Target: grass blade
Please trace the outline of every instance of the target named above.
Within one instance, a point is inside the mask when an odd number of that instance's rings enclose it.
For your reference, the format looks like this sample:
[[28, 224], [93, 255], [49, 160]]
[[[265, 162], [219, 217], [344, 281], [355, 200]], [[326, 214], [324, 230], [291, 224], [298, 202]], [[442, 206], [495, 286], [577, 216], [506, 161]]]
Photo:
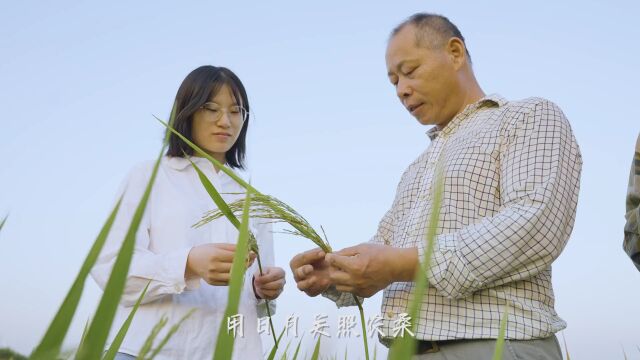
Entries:
[[304, 334], [300, 339], [296, 347], [296, 349], [293, 356], [292, 360], [296, 360], [300, 350], [302, 341], [303, 339]]
[[[240, 222], [220, 194], [199, 167], [185, 154], [185, 158], [190, 162], [196, 171], [203, 186], [214, 202], [221, 213], [240, 231]], [[256, 254], [260, 274], [262, 275], [263, 273], [262, 265], [257, 241], [251, 232], [249, 232], [249, 246]], [[269, 321], [269, 325], [276, 349], [277, 349], [279, 342], [276, 338], [274, 325], [272, 319], [269, 301], [265, 299], [265, 306]]]
[[240, 222], [224, 200], [220, 194], [202, 171], [189, 157], [185, 155], [185, 158], [189, 161], [196, 171], [201, 182], [203, 186], [214, 202], [217, 207], [232, 224], [238, 229], [240, 225]]
[[[280, 341], [286, 329], [287, 328], [283, 329], [281, 333], [278, 337], [276, 343], [277, 344], [273, 346], [267, 360], [272, 360], [274, 359], [278, 349], [277, 345]], [[285, 348], [285, 355], [287, 350]], [[287, 347], [288, 349], [288, 346]]]
[[[145, 287], [131, 310], [129, 315], [123, 324], [115, 337], [106, 354], [104, 355], [103, 360], [113, 360], [115, 357], [123, 341], [132, 321], [135, 314], [138, 308], [148, 289], [150, 281]], [[84, 344], [84, 341], [80, 342]]]
[[246, 269], [245, 260], [249, 250], [248, 241], [249, 210], [251, 198], [251, 191], [247, 191], [244, 204], [244, 209], [237, 243], [231, 270], [231, 277], [229, 285], [228, 298], [225, 314], [221, 322], [216, 343], [214, 355], [214, 360], [220, 360], [231, 359], [234, 345], [234, 337], [227, 331], [227, 322], [230, 317], [237, 314], [244, 277]]
[[92, 246], [76, 278], [58, 311], [42, 339], [30, 356], [31, 359], [48, 359], [56, 356], [59, 352], [75, 313], [83, 291], [86, 280], [102, 249], [120, 206], [122, 200], [122, 196], [118, 201], [102, 228]]
[[570, 360], [570, 356], [567, 345], [564, 333], [564, 331], [562, 335], [563, 337], [563, 341], [565, 349], [566, 355], [566, 360]]
[[366, 360], [369, 360], [369, 355], [368, 344], [366, 328], [364, 314], [363, 308], [361, 303], [357, 296], [353, 293], [352, 295], [357, 305], [359, 312], [362, 331], [364, 349], [365, 351], [365, 356]]
[[84, 342], [86, 335], [86, 333], [88, 329], [90, 322], [90, 318], [88, 318], [83, 329], [83, 330], [80, 341], [78, 347], [78, 348], [81, 347]]
[[177, 332], [182, 323], [186, 320], [196, 311], [195, 307], [182, 317], [179, 322], [173, 325], [169, 330], [165, 336], [154, 350], [151, 355], [148, 359], [152, 359], [155, 358], [168, 342], [173, 335]]
[[8, 214], [7, 214], [0, 223], [0, 229], [1, 231], [8, 217]]
[[168, 321], [168, 319], [166, 316], [162, 316], [160, 320], [155, 324], [150, 333], [147, 337], [140, 350], [138, 354], [137, 359], [144, 360], [149, 352], [150, 352], [152, 348], [156, 338], [159, 333], [164, 327]]
[[250, 190], [254, 193], [259, 193], [258, 191], [232, 171], [225, 166], [207, 153], [176, 130], [169, 124], [156, 117], [156, 119], [162, 124], [171, 132], [177, 136], [194, 150], [200, 156], [205, 158], [211, 162], [214, 166], [218, 168], [229, 176], [233, 179], [245, 189]]
[[[417, 323], [416, 319], [419, 313], [423, 298], [428, 289], [428, 282], [427, 275], [429, 271], [439, 219], [444, 181], [441, 171], [437, 168], [436, 173], [432, 207], [429, 221], [425, 237], [427, 246], [424, 254], [424, 258], [420, 263], [421, 270], [417, 272], [414, 281], [414, 291], [409, 306], [408, 313], [412, 323], [412, 330], [415, 334]], [[389, 353], [389, 359], [409, 359], [414, 355], [416, 348], [416, 339], [412, 336], [403, 336], [394, 340]]]
[[160, 153], [157, 158], [150, 178], [147, 184], [143, 195], [137, 207], [130, 225], [117, 257], [94, 318], [87, 333], [86, 340], [83, 347], [79, 349], [76, 359], [96, 359], [100, 358], [106, 342], [122, 294], [126, 283], [126, 280], [134, 250], [137, 231], [141, 223], [143, 214], [150, 196], [151, 191], [166, 145], [163, 145]]
[[313, 352], [311, 358], [311, 360], [317, 360], [319, 356], [320, 344], [320, 343], [322, 336], [318, 336], [318, 340], [317, 341]]
[[503, 352], [505, 340], [506, 328], [508, 318], [509, 310], [509, 306], [510, 305], [506, 304], [502, 318], [500, 324], [499, 332], [493, 357], [492, 360], [501, 360]]

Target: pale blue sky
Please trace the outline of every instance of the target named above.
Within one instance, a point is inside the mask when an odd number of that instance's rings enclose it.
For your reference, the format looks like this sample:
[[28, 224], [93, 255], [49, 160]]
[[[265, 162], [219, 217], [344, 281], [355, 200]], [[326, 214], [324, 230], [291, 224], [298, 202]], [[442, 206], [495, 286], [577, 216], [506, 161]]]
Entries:
[[[621, 249], [625, 191], [634, 142], [640, 129], [635, 92], [639, 82], [636, 15], [640, 9], [636, 1], [507, 2], [392, 1], [254, 2], [115, 2], [96, 4], [84, 1], [6, 3], [0, 11], [0, 97], [3, 164], [0, 168], [0, 215], [11, 212], [0, 238], [0, 344], [27, 353], [36, 344], [62, 300], [112, 204], [118, 184], [133, 164], [156, 156], [163, 131], [150, 114], [166, 117], [180, 82], [194, 67], [204, 64], [228, 66], [246, 83], [254, 115], [249, 136], [249, 173], [255, 186], [290, 203], [315, 225], [323, 225], [335, 249], [368, 240], [390, 203], [402, 171], [429, 144], [423, 128], [400, 106], [386, 77], [384, 54], [388, 34], [393, 26], [416, 11], [441, 12], [457, 24], [466, 38], [477, 76], [486, 94], [496, 92], [510, 99], [541, 95], [559, 104], [571, 122], [584, 158], [579, 209], [572, 238], [553, 268], [558, 312], [570, 325], [564, 332], [574, 359], [622, 358], [622, 344], [631, 359], [640, 359], [640, 313], [640, 276]], [[287, 266], [293, 254], [311, 247], [308, 242], [276, 234], [276, 262], [287, 270], [289, 280], [279, 304], [279, 323], [292, 311], [301, 313], [301, 328], [310, 328], [313, 314], [325, 311], [337, 323], [335, 306], [323, 298], [308, 298], [298, 292]], [[97, 286], [89, 280], [68, 344], [73, 346], [101, 294]], [[348, 342], [334, 336], [325, 352], [342, 354]], [[367, 302], [368, 315], [379, 311], [380, 295]]]

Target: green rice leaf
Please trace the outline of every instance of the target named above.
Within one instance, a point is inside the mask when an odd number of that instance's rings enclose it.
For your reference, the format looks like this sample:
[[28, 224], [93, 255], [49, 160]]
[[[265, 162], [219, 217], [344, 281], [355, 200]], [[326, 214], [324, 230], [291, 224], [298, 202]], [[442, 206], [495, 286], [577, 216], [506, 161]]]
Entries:
[[322, 336], [318, 336], [318, 340], [317, 341], [313, 352], [311, 358], [311, 360], [317, 360], [319, 356], [320, 344], [320, 343]]
[[154, 342], [159, 333], [164, 327], [168, 321], [168, 317], [164, 314], [156, 324], [155, 324], [150, 333], [147, 337], [143, 345], [139, 351], [137, 358], [141, 360], [146, 360], [147, 354], [151, 351]]
[[[274, 359], [278, 349], [278, 347], [277, 345], [280, 341], [286, 329], [287, 328], [283, 329], [281, 333], [278, 337], [276, 343], [272, 348], [267, 360], [272, 360]], [[286, 354], [287, 349], [285, 349], [284, 353]], [[288, 344], [287, 347], [288, 349]]]
[[300, 350], [302, 341], [304, 336], [304, 334], [300, 339], [296, 347], [296, 349], [293, 356], [292, 360], [296, 360]]
[[148, 289], [150, 282], [150, 280], [141, 293], [141, 294], [137, 300], [124, 323], [122, 325], [105, 355], [104, 354], [103, 360], [110, 360], [114, 359], [127, 333], [134, 316]]
[[165, 336], [154, 350], [151, 355], [148, 359], [152, 359], [155, 358], [168, 342], [173, 335], [177, 332], [182, 323], [190, 317], [196, 310], [196, 308], [192, 309], [180, 319], [178, 323], [174, 324], [169, 330]]
[[240, 222], [211, 182], [197, 165], [187, 156], [184, 157], [189, 161], [196, 171], [203, 186], [214, 202], [217, 207], [232, 224], [238, 229], [240, 225]]
[[[289, 340], [289, 341], [286, 346], [280, 358], [280, 360], [287, 360], [288, 356], [288, 351], [292, 340]], [[273, 352], [273, 347], [272, 350]], [[277, 348], [276, 349], [277, 351]]]
[[0, 229], [1, 231], [8, 217], [8, 214], [6, 215], [5, 216], [0, 223]]
[[[203, 186], [214, 202], [220, 212], [239, 230], [240, 222], [224, 200], [219, 192], [199, 167], [185, 154], [185, 158], [189, 161], [194, 168]], [[259, 250], [257, 242], [254, 236], [250, 232], [249, 243], [251, 249], [258, 254]]]
[[[222, 214], [239, 230], [240, 228], [240, 222], [224, 200], [220, 194], [199, 167], [185, 154], [185, 158], [190, 162], [196, 171], [202, 184]], [[263, 274], [262, 265], [257, 241], [252, 233], [249, 231], [249, 246], [256, 254], [260, 274]], [[272, 320], [270, 309], [269, 300], [265, 299], [265, 303], [271, 331], [274, 340], [275, 348], [277, 349], [279, 341], [275, 337], [275, 331]]]
[[493, 357], [492, 360], [501, 360], [503, 352], [505, 340], [506, 328], [508, 317], [509, 309], [509, 305], [506, 303], [503, 315], [501, 320], [499, 332]]
[[177, 136], [188, 145], [200, 156], [205, 158], [211, 162], [214, 166], [218, 168], [229, 176], [233, 179], [245, 189], [250, 190], [254, 193], [259, 193], [258, 191], [232, 171], [207, 153], [176, 130], [169, 124], [154, 116], [158, 121], [162, 124], [171, 132]]
[[231, 277], [229, 287], [227, 304], [224, 316], [219, 329], [214, 355], [214, 360], [222, 360], [231, 359], [234, 345], [234, 336], [227, 331], [227, 322], [230, 317], [237, 314], [244, 277], [246, 269], [245, 260], [249, 250], [248, 243], [249, 208], [252, 195], [250, 190], [248, 190], [245, 198], [243, 214], [237, 243], [231, 270]]
[[83, 330], [80, 341], [78, 347], [78, 348], [81, 347], [84, 342], [86, 335], [90, 322], [90, 318], [88, 318], [83, 329]]
[[107, 219], [92, 246], [76, 278], [59, 309], [39, 344], [35, 348], [30, 356], [31, 359], [47, 359], [54, 358], [60, 351], [63, 342], [78, 306], [84, 287], [86, 280], [102, 249], [120, 206], [123, 197], [121, 197]]
[[357, 296], [353, 293], [352, 295], [357, 305], [359, 312], [362, 331], [363, 342], [366, 360], [369, 360], [369, 355], [368, 344], [366, 328], [363, 308], [361, 303]]
[[135, 246], [136, 234], [141, 222], [151, 191], [166, 145], [164, 145], [161, 150], [156, 160], [152, 173], [142, 197], [137, 207], [130, 225], [117, 257], [97, 310], [87, 333], [86, 340], [82, 347], [78, 351], [75, 359], [87, 359], [91, 360], [101, 358], [102, 353], [122, 295], [126, 282], [126, 280]]
[[[408, 310], [408, 315], [412, 323], [412, 332], [415, 334], [417, 323], [416, 319], [419, 313], [423, 298], [428, 290], [428, 274], [436, 237], [442, 199], [444, 180], [441, 169], [438, 167], [436, 171], [434, 191], [433, 194], [433, 202], [428, 225], [425, 237], [426, 241], [426, 250], [424, 256], [425, 257], [420, 263], [421, 270], [417, 272], [414, 281], [414, 289]], [[405, 334], [405, 336], [397, 338], [394, 340], [389, 353], [389, 359], [398, 360], [409, 359], [415, 354], [416, 348], [416, 339], [412, 336]]]

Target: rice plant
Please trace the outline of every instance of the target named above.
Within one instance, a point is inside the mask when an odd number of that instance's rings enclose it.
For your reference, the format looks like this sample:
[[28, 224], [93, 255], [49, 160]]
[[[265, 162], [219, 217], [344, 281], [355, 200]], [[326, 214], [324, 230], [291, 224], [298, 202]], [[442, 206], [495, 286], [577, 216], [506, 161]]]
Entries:
[[506, 327], [508, 319], [509, 308], [509, 304], [506, 304], [502, 318], [500, 324], [499, 332], [495, 347], [494, 354], [492, 360], [501, 360], [502, 358], [503, 350], [505, 341]]
[[[247, 191], [252, 193], [252, 198], [255, 198], [256, 208], [250, 210], [253, 216], [277, 222], [285, 222], [295, 229], [286, 231], [291, 234], [309, 239], [326, 253], [333, 252], [326, 238], [322, 239], [307, 220], [287, 204], [272, 196], [263, 194], [238, 176], [177, 131], [169, 124], [156, 117], [156, 119], [168, 129], [167, 133], [172, 132], [192, 148], [196, 153], [210, 161], [213, 166], [226, 173]], [[360, 299], [353, 293], [354, 300], [357, 305], [360, 315], [365, 355], [366, 359], [369, 360], [368, 345], [364, 313]], [[218, 217], [226, 216], [231, 219], [234, 209], [239, 210], [239, 202], [237, 201], [226, 207], [220, 207], [208, 216], [213, 217], [216, 212], [219, 213]], [[231, 214], [226, 214], [222, 212], [222, 208], [227, 208], [231, 210]]]
[[[424, 253], [424, 258], [420, 262], [420, 269], [416, 273], [414, 280], [414, 290], [407, 311], [409, 318], [413, 320], [412, 325], [412, 332], [415, 333], [417, 325], [417, 318], [422, 304], [422, 300], [428, 289], [428, 282], [427, 275], [430, 270], [430, 264], [435, 242], [440, 212], [440, 207], [442, 200], [442, 195], [444, 184], [443, 172], [439, 165], [436, 169], [435, 184], [433, 194], [433, 201], [429, 221], [427, 225], [425, 237], [426, 245], [426, 249]], [[401, 360], [410, 358], [415, 353], [416, 345], [416, 339], [411, 336], [403, 336], [394, 340], [389, 353], [389, 359], [394, 359]]]
[[[134, 316], [146, 293], [148, 289], [150, 282], [150, 280], [141, 293], [141, 294], [132, 308], [130, 313], [113, 340], [109, 348], [101, 360], [113, 360], [124, 339], [132, 321]], [[86, 334], [88, 323], [83, 332], [83, 335], [80, 343], [82, 348]]]
[[248, 191], [244, 201], [244, 206], [238, 239], [231, 269], [227, 304], [223, 319], [220, 324], [213, 360], [222, 360], [231, 359], [234, 345], [234, 337], [227, 331], [226, 320], [237, 313], [239, 305], [241, 292], [246, 269], [245, 260], [247, 254], [249, 250], [248, 241], [249, 210], [252, 192]]
[[121, 203], [121, 199], [119, 199], [93, 244], [76, 278], [62, 304], [40, 342], [32, 352], [30, 356], [31, 359], [47, 359], [54, 358], [60, 351], [62, 344], [67, 333], [81, 297], [86, 279], [95, 263], [102, 248], [112, 225]]
[[[202, 184], [222, 214], [239, 230], [241, 225], [236, 216], [213, 185], [199, 167], [185, 155], [185, 158], [187, 158], [196, 171]], [[256, 255], [259, 272], [262, 276], [263, 272], [261, 259], [257, 241], [252, 233], [249, 231], [249, 246]], [[273, 324], [269, 300], [265, 300], [265, 306], [269, 322], [269, 324], [274, 341], [275, 347], [277, 349], [279, 342], [275, 337], [275, 330]]]

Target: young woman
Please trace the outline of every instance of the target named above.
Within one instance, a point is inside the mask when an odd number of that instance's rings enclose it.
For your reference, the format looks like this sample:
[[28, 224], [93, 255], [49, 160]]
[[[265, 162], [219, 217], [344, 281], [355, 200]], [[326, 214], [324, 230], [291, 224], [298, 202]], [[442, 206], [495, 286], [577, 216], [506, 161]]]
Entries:
[[[202, 169], [227, 202], [242, 198], [243, 189], [223, 172], [216, 169], [204, 158], [196, 156], [190, 147], [171, 133], [167, 154], [162, 160], [136, 240], [136, 245], [120, 307], [113, 328], [118, 330], [147, 283], [151, 281], [146, 295], [137, 312], [116, 358], [129, 359], [137, 355], [154, 326], [165, 316], [169, 319], [157, 339], [162, 339], [169, 328], [193, 309], [194, 313], [185, 320], [155, 359], [211, 359], [220, 324], [227, 324], [224, 314], [227, 301], [229, 275], [239, 231], [226, 219], [222, 218], [198, 228], [191, 227], [205, 212], [216, 207], [202, 185], [189, 159]], [[231, 168], [243, 170], [249, 117], [249, 104], [244, 86], [234, 73], [223, 67], [203, 66], [194, 70], [185, 78], [176, 95], [176, 116], [174, 127], [210, 155]], [[273, 266], [274, 261], [271, 225], [251, 220], [250, 228], [258, 241], [263, 269], [261, 277], [254, 262], [248, 268], [238, 313], [242, 316], [242, 336], [237, 332], [233, 358], [257, 359], [263, 357], [257, 319], [267, 314], [264, 299], [274, 300], [282, 291], [285, 282], [283, 269]], [[152, 171], [153, 162], [138, 165], [130, 172], [121, 189], [124, 195], [120, 209], [98, 262], [92, 272], [94, 279], [104, 289], [117, 254]]]

